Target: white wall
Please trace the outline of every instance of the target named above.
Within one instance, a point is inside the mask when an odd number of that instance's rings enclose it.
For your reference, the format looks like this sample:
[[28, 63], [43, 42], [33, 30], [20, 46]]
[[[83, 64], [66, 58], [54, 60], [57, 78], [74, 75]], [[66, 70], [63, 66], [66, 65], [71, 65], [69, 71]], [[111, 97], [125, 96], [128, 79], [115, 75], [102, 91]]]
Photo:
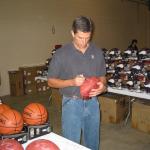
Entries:
[[[70, 32], [72, 21], [76, 16], [83, 15], [90, 16], [94, 20], [96, 28], [95, 34], [93, 39], [98, 46], [103, 47], [110, 49], [110, 48], [117, 47], [123, 50], [128, 46], [129, 42], [132, 38], [137, 38], [139, 42], [139, 47], [150, 47], [150, 12], [146, 6], [142, 5], [138, 5], [129, 1], [115, 0], [46, 0], [4, 0], [0, 2], [0, 73], [2, 79], [0, 89], [0, 96], [9, 94], [9, 82], [8, 71], [11, 70], [18, 69], [18, 67], [26, 65], [30, 66], [36, 64], [43, 64], [50, 55], [50, 51], [53, 49], [55, 44], [63, 44], [71, 40]], [[55, 33], [52, 33], [52, 29], [53, 25], [55, 29]]]

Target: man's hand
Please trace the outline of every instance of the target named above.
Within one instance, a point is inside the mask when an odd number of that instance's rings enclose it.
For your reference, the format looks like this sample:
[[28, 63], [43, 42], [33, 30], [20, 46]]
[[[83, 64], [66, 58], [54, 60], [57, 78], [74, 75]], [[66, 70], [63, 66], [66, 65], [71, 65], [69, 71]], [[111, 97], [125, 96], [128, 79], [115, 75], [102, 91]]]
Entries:
[[85, 79], [86, 78], [82, 75], [77, 75], [74, 79], [74, 85], [77, 86], [81, 86], [83, 83]]
[[99, 86], [97, 89], [92, 89], [90, 93], [89, 92], [89, 97], [97, 96], [98, 95], [106, 91], [106, 87], [101, 81], [97, 83]]

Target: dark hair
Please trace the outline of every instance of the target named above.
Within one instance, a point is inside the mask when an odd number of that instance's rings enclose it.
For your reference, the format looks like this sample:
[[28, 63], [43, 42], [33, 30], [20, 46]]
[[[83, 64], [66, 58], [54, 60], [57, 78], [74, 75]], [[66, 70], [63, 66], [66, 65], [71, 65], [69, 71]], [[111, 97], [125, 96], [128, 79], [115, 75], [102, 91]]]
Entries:
[[131, 44], [138, 43], [137, 39], [133, 39], [131, 43]]
[[76, 18], [73, 22], [72, 27], [72, 31], [75, 33], [77, 33], [77, 31], [88, 32], [93, 32], [94, 25], [93, 24], [92, 20], [89, 18], [82, 16], [80, 16]]

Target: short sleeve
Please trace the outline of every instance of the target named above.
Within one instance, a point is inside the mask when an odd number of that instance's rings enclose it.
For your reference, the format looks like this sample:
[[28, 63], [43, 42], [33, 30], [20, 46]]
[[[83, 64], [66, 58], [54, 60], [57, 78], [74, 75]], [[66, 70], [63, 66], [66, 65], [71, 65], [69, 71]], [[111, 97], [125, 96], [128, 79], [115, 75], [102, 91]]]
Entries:
[[47, 77], [48, 79], [51, 78], [56, 78], [60, 76], [61, 69], [62, 67], [61, 66], [62, 62], [61, 64], [61, 59], [58, 54], [55, 53], [53, 56], [48, 68], [48, 73]]

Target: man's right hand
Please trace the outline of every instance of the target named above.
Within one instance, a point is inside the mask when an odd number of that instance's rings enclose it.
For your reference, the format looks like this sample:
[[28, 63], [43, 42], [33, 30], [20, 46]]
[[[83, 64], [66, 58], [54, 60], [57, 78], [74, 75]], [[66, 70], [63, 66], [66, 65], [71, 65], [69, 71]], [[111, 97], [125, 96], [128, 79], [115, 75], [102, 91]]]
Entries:
[[74, 85], [77, 86], [81, 86], [83, 83], [85, 79], [86, 78], [82, 75], [77, 75], [74, 79]]

